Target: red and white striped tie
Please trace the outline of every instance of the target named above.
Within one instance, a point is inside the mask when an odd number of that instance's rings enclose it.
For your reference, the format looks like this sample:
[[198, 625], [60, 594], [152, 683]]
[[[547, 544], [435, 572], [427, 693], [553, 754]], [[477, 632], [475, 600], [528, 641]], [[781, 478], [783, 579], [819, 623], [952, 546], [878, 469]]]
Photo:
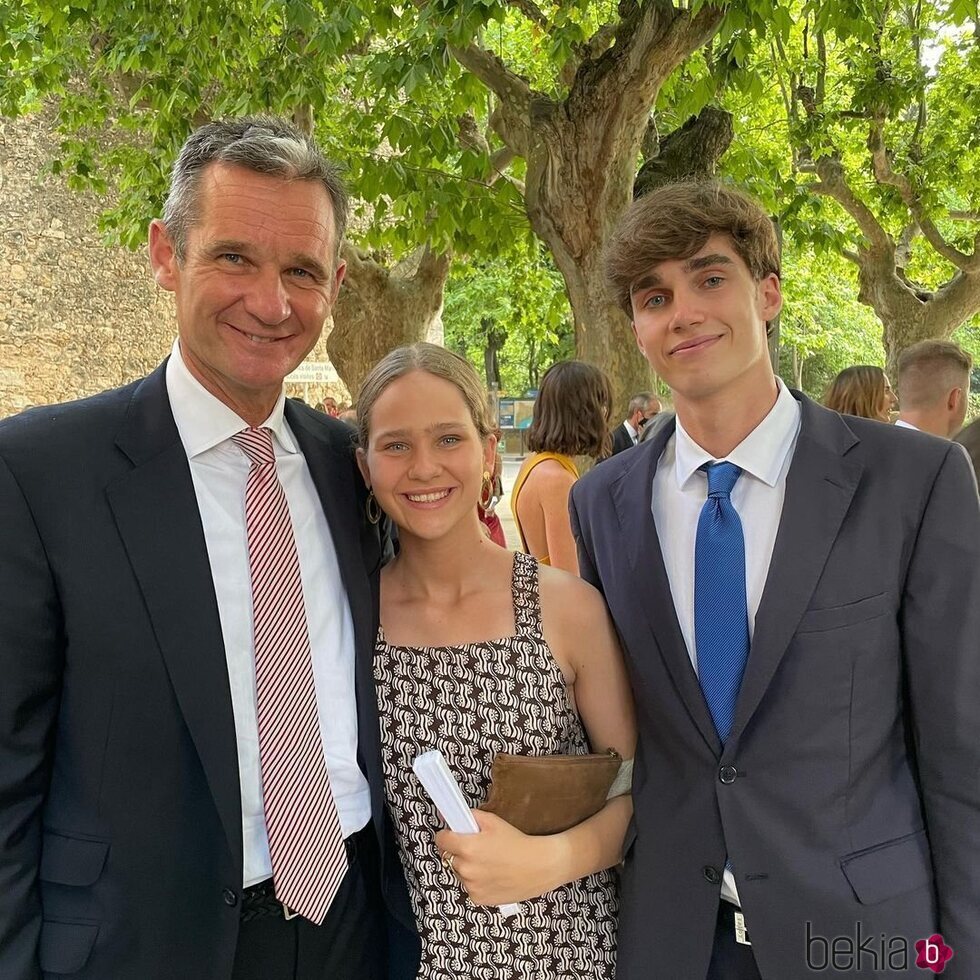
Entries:
[[276, 897], [292, 912], [320, 925], [348, 869], [346, 849], [325, 763], [317, 707], [310, 645], [299, 562], [285, 493], [277, 475], [271, 429], [249, 428], [232, 437], [251, 462], [245, 492], [246, 527], [251, 580], [258, 730], [264, 805]]

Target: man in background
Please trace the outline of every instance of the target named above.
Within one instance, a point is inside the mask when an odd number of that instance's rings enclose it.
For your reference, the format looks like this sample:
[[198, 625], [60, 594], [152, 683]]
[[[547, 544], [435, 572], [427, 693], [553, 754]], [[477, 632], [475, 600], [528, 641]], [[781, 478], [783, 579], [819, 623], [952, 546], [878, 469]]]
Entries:
[[628, 405], [628, 416], [612, 433], [612, 450], [610, 455], [614, 455], [637, 444], [642, 430], [646, 423], [661, 411], [661, 405], [659, 399], [650, 392], [641, 392], [632, 397]]
[[950, 440], [962, 427], [968, 407], [972, 358], [955, 343], [938, 340], [924, 340], [905, 349], [900, 356], [897, 382], [899, 406], [899, 415], [895, 423], [897, 427], [917, 429]]

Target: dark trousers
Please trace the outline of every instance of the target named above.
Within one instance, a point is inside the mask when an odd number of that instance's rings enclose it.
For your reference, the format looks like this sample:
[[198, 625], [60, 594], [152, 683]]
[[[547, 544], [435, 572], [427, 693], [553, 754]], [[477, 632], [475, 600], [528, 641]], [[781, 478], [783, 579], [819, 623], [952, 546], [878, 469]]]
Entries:
[[371, 824], [354, 836], [348, 849], [349, 870], [321, 925], [316, 925], [299, 915], [286, 921], [283, 915], [269, 914], [255, 917], [241, 923], [232, 980], [382, 980], [386, 971], [386, 955], [384, 907], [380, 889], [379, 861], [373, 828]]
[[722, 900], [719, 904], [719, 910], [711, 960], [706, 980], [762, 980], [750, 946], [739, 943], [736, 939], [735, 921], [734, 917], [735, 907]]

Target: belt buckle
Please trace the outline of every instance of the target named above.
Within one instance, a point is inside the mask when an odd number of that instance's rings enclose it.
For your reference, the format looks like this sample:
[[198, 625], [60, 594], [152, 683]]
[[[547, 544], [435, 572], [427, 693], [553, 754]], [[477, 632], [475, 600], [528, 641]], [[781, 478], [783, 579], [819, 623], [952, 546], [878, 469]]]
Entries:
[[283, 909], [285, 920], [290, 920], [297, 917], [301, 915], [301, 913], [292, 910], [284, 903], [280, 903]]
[[737, 908], [734, 912], [735, 936], [737, 943], [748, 946], [752, 945], [746, 928], [744, 914]]

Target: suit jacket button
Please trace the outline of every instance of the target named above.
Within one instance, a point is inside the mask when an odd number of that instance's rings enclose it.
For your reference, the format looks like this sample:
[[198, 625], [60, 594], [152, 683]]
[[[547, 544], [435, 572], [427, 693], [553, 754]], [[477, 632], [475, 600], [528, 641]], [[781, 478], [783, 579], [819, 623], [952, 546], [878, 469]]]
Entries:
[[720, 767], [719, 774], [720, 782], [726, 785], [733, 784], [738, 776], [738, 771], [734, 766], [728, 765]]
[[721, 882], [721, 874], [714, 866], [706, 866], [701, 870], [706, 881], [713, 884], [717, 884]]
[[238, 902], [238, 895], [233, 889], [225, 888], [222, 893], [223, 901], [230, 907], [234, 907]]

